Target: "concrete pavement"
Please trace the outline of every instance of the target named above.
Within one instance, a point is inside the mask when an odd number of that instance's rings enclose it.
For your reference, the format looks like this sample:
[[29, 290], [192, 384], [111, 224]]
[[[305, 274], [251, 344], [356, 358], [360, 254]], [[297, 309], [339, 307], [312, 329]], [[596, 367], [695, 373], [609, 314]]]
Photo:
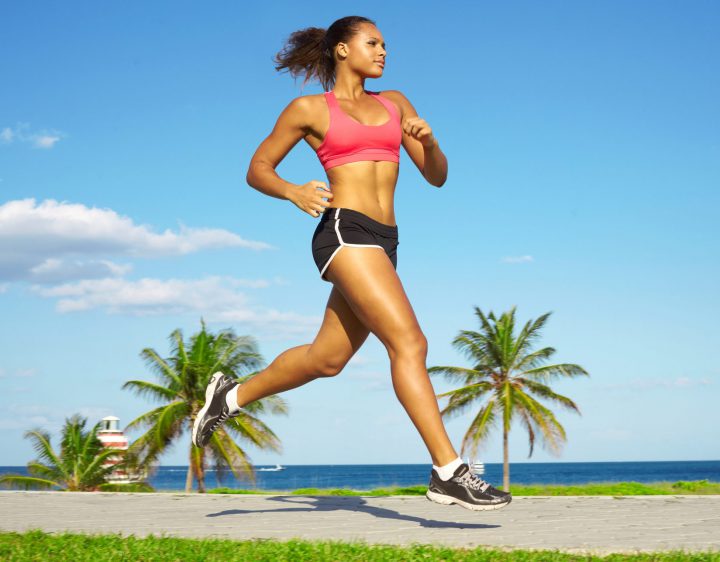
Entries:
[[212, 537], [236, 539], [271, 538], [282, 540], [293, 538], [316, 540], [322, 539], [403, 545], [418, 543], [470, 548], [479, 546], [558, 550], [582, 553], [596, 553], [683, 550], [720, 552], [720, 496], [635, 496], [515, 497], [509, 506], [496, 511], [472, 512], [458, 506], [442, 506], [429, 501], [423, 496], [353, 497], [277, 495], [232, 495], [165, 493], [140, 494], [1, 491], [0, 496], [0, 529], [6, 531], [41, 529], [47, 532], [118, 533], [140, 536]]

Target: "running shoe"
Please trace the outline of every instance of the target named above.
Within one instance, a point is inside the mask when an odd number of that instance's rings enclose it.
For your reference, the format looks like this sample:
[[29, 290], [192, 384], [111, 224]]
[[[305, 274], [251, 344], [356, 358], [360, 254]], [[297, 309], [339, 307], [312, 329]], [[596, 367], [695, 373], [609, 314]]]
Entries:
[[234, 412], [230, 412], [226, 401], [226, 396], [229, 390], [233, 388], [238, 382], [218, 371], [212, 377], [206, 388], [205, 396], [206, 401], [203, 407], [198, 413], [194, 422], [192, 436], [192, 442], [198, 447], [204, 447], [209, 441], [213, 433], [217, 428], [221, 424], [229, 418], [237, 416], [240, 411]]
[[467, 463], [463, 463], [456, 470], [452, 477], [446, 481], [441, 480], [436, 470], [432, 469], [430, 482], [426, 497], [431, 501], [445, 505], [449, 505], [454, 503], [471, 510], [492, 510], [501, 508], [509, 504], [512, 498], [511, 494], [495, 488], [472, 472]]

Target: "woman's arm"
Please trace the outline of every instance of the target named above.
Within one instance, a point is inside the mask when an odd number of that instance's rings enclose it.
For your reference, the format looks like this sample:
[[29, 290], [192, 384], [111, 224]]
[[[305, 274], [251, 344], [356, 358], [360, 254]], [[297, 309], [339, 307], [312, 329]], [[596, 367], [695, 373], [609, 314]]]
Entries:
[[259, 146], [251, 159], [246, 176], [247, 184], [265, 194], [277, 198], [289, 200], [302, 210], [316, 217], [329, 203], [322, 197], [333, 198], [331, 193], [325, 182], [314, 180], [301, 185], [291, 183], [280, 178], [275, 169], [292, 148], [308, 133], [309, 128], [308, 117], [311, 113], [311, 101], [306, 97], [301, 96], [292, 100], [279, 116], [271, 133]]
[[280, 178], [274, 170], [291, 149], [306, 135], [304, 119], [303, 120], [305, 100], [301, 98], [294, 98], [282, 112], [269, 136], [260, 144], [251, 159], [246, 177], [246, 181], [250, 186], [267, 195], [278, 198], [287, 199], [290, 191], [297, 186]]
[[400, 106], [402, 113], [402, 125], [403, 131], [402, 144], [411, 159], [428, 182], [437, 187], [441, 187], [447, 179], [448, 167], [447, 159], [442, 151], [436, 138], [427, 122], [418, 116], [417, 112], [409, 100], [399, 90], [390, 90], [382, 94], [390, 93], [389, 97]]

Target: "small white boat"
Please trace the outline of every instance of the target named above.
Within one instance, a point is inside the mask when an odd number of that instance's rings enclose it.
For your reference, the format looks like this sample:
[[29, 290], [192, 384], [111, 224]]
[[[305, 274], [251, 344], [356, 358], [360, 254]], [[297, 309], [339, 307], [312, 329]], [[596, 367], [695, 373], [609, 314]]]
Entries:
[[273, 468], [258, 468], [257, 471], [278, 471], [286, 469], [283, 467], [279, 464], [275, 464], [277, 465]]

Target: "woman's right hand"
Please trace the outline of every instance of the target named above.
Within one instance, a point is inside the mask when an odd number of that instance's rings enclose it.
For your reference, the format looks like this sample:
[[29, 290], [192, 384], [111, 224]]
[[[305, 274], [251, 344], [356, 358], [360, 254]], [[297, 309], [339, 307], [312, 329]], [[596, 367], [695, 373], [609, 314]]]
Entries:
[[[325, 182], [316, 180], [312, 180], [304, 184], [298, 186], [290, 192], [288, 199], [303, 211], [314, 217], [318, 217], [325, 209], [330, 206], [330, 201], [333, 197], [332, 192]], [[323, 200], [327, 197], [328, 201]]]

